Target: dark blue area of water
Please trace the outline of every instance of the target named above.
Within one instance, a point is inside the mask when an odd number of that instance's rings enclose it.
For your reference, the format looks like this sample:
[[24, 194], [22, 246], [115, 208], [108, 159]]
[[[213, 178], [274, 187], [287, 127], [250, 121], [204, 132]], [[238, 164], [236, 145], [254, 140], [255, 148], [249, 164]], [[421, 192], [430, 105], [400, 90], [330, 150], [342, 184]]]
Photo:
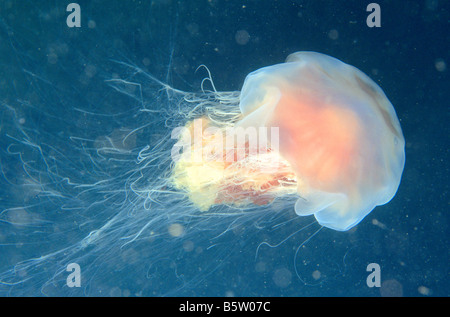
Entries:
[[[297, 248], [318, 229], [313, 226], [277, 245], [295, 231], [314, 220], [305, 218], [292, 220], [294, 211], [286, 207], [286, 214], [262, 229], [250, 224], [251, 218], [234, 223], [219, 217], [211, 217], [217, 226], [193, 232], [185, 242], [138, 240], [129, 248], [120, 248], [120, 242], [106, 240], [121, 234], [105, 236], [102, 249], [81, 249], [71, 258], [90, 270], [82, 290], [68, 289], [61, 278], [43, 291], [42, 284], [67, 265], [65, 257], [49, 259], [49, 264], [23, 272], [22, 280], [35, 276], [36, 281], [12, 284], [0, 278], [0, 296], [28, 295], [155, 296], [166, 295], [221, 296], [449, 296], [449, 164], [449, 116], [450, 14], [448, 1], [377, 1], [381, 9], [381, 28], [369, 28], [366, 24], [368, 2], [356, 1], [171, 1], [77, 1], [81, 9], [81, 28], [69, 28], [66, 23], [68, 1], [19, 1], [5, 0], [0, 5], [0, 273], [9, 271], [18, 263], [72, 246], [113, 218], [117, 206], [131, 209], [129, 227], [133, 227], [132, 203], [137, 202], [119, 191], [127, 185], [126, 164], [117, 157], [99, 156], [83, 140], [105, 141], [105, 136], [120, 138], [134, 128], [147, 126], [133, 139], [134, 150], [156, 143], [165, 132], [162, 126], [145, 125], [158, 117], [138, 115], [140, 108], [162, 109], [173, 99], [148, 77], [137, 77], [124, 63], [132, 65], [179, 90], [199, 92], [202, 79], [207, 76], [204, 70], [195, 71], [202, 64], [208, 66], [218, 91], [240, 90], [246, 75], [259, 68], [283, 62], [288, 54], [298, 51], [315, 51], [331, 55], [364, 71], [383, 89], [396, 110], [406, 141], [406, 165], [399, 190], [391, 202], [377, 208], [349, 233], [323, 229], [296, 252]], [[379, 263], [382, 287], [367, 287], [368, 263]], [[127, 78], [141, 85], [138, 90], [117, 92], [110, 79]], [[70, 185], [102, 182], [103, 188], [94, 194]], [[26, 136], [41, 148], [24, 143]], [[265, 241], [277, 247], [258, 246]], [[278, 228], [276, 223], [289, 223]]]

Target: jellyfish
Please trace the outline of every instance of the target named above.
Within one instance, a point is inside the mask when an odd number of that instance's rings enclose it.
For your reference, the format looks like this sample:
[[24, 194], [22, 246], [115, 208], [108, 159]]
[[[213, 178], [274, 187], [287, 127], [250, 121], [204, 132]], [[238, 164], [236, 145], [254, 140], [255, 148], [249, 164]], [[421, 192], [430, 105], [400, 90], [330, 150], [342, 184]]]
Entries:
[[358, 69], [329, 56], [314, 52], [297, 52], [288, 56], [285, 63], [262, 68], [249, 74], [243, 85], [238, 104], [239, 109], [228, 108], [232, 117], [224, 115], [223, 109], [213, 108], [206, 116], [188, 122], [184, 130], [179, 132], [179, 146], [182, 150], [182, 155], [177, 155], [171, 179], [177, 188], [186, 191], [191, 201], [202, 210], [208, 210], [212, 205], [223, 203], [241, 206], [252, 204], [268, 204], [279, 196], [297, 193], [298, 198], [295, 204], [295, 212], [301, 216], [314, 215], [320, 225], [336, 230], [344, 231], [354, 227], [377, 206], [385, 204], [393, 198], [399, 185], [405, 161], [404, 140], [399, 122], [393, 107], [379, 86]]
[[[0, 219], [0, 252], [14, 256], [2, 257], [0, 264], [0, 295], [33, 295], [68, 296], [117, 294], [158, 295], [198, 295], [197, 287], [224, 263], [215, 259], [228, 257], [237, 248], [241, 253], [246, 245], [238, 237], [239, 228], [249, 232], [277, 222], [291, 211], [301, 216], [314, 216], [319, 226], [341, 231], [352, 228], [377, 206], [389, 202], [398, 188], [405, 160], [402, 131], [393, 107], [379, 86], [357, 69], [329, 56], [312, 52], [298, 52], [290, 55], [284, 63], [262, 68], [248, 75], [240, 91], [218, 91], [209, 72], [198, 93], [178, 90], [138, 67], [121, 61], [112, 61], [108, 69], [121, 69], [106, 82], [111, 91], [98, 97], [95, 90], [76, 81], [55, 83], [29, 70], [23, 75], [33, 83], [31, 97], [20, 96], [2, 101], [1, 170], [0, 180], [6, 199], [1, 202]], [[81, 268], [81, 288], [67, 286], [68, 268], [74, 262]], [[103, 103], [109, 112], [101, 112]]]

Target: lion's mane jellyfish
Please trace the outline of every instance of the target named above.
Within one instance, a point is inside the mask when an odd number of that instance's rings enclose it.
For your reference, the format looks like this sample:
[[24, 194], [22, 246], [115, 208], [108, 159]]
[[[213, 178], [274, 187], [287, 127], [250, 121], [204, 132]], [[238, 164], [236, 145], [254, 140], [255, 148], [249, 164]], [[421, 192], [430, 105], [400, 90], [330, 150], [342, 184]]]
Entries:
[[399, 185], [405, 161], [404, 146], [405, 142], [394, 108], [378, 85], [358, 69], [329, 56], [313, 52], [299, 52], [289, 55], [285, 63], [262, 68], [248, 75], [238, 99], [217, 93], [218, 104], [208, 108], [202, 117], [188, 121], [185, 127], [174, 132], [172, 136], [179, 139], [172, 152], [174, 163], [170, 179], [175, 187], [186, 192], [192, 203], [202, 210], [207, 210], [217, 204], [227, 204], [239, 207], [270, 204], [277, 197], [295, 193], [299, 196], [294, 209], [299, 216], [313, 215], [321, 225], [336, 230], [348, 230], [357, 224], [378, 205], [385, 204], [393, 198]]
[[[0, 253], [7, 254], [0, 265], [0, 295], [101, 295], [122, 285], [132, 294], [152, 295], [198, 295], [198, 286], [203, 280], [216, 279], [215, 272], [228, 261], [215, 261], [236, 254], [245, 263], [255, 255], [255, 245], [241, 235], [244, 230], [247, 236], [259, 230], [270, 230], [270, 239], [277, 240], [277, 234], [283, 236], [283, 241], [309, 226], [289, 216], [289, 209], [302, 216], [314, 215], [320, 225], [337, 230], [349, 230], [378, 205], [387, 203], [394, 195], [399, 184], [405, 160], [403, 135], [395, 111], [383, 92], [373, 81], [357, 69], [329, 56], [311, 52], [299, 52], [290, 55], [285, 63], [263, 68], [248, 75], [240, 91], [217, 91], [210, 75], [202, 83], [202, 92], [193, 93], [177, 90], [136, 66], [115, 60], [107, 72], [116, 67], [121, 73], [106, 81], [106, 94], [98, 82], [86, 102], [78, 104], [90, 86], [78, 86], [78, 81], [66, 80], [57, 85], [51, 76], [42, 85], [52, 85], [53, 89], [42, 88], [40, 80], [31, 72], [26, 73], [34, 83], [30, 100], [18, 97], [2, 104], [3, 126], [0, 181], [7, 198], [0, 211]], [[67, 286], [67, 264], [77, 263], [82, 271], [82, 284], [79, 289]], [[258, 239], [257, 256], [261, 245], [270, 245], [261, 233]], [[226, 273], [216, 274], [221, 288]], [[251, 257], [242, 256], [246, 247], [251, 249]], [[71, 96], [60, 96], [60, 91], [73, 91]], [[204, 89], [209, 80], [212, 91]], [[64, 89], [73, 85], [81, 89]]]

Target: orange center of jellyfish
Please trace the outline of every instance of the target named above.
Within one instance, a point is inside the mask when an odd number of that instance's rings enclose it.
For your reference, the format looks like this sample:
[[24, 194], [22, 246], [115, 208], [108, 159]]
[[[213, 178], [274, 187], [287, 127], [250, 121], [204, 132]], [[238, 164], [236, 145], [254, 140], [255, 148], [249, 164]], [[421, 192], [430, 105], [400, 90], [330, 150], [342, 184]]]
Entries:
[[[329, 105], [312, 95], [304, 94], [300, 97], [293, 94], [284, 94], [269, 124], [280, 127], [280, 151], [292, 165], [293, 169], [304, 179], [308, 181], [308, 187], [317, 188], [324, 190], [337, 190], [343, 181], [342, 177], [351, 177], [353, 163], [357, 154], [358, 138], [360, 131], [358, 120], [350, 110]], [[298, 182], [301, 188], [302, 183]]]

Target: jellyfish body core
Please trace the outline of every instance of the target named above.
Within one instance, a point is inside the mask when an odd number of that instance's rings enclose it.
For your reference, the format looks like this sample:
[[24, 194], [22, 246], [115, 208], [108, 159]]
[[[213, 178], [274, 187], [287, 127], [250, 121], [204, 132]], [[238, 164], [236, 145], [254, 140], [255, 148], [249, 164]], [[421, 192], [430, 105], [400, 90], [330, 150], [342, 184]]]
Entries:
[[403, 135], [394, 108], [378, 85], [358, 69], [329, 56], [312, 52], [298, 52], [290, 55], [284, 63], [263, 68], [249, 74], [244, 83], [238, 102], [228, 108], [235, 115], [207, 116], [188, 122], [178, 137], [178, 145], [182, 144], [183, 152], [176, 161], [172, 169], [171, 180], [175, 187], [186, 192], [191, 201], [203, 211], [216, 204], [228, 204], [240, 207], [250, 204], [265, 205], [280, 196], [297, 193], [299, 197], [295, 205], [296, 214], [304, 216], [313, 214], [321, 225], [336, 230], [348, 230], [357, 224], [378, 205], [385, 204], [393, 198], [399, 185], [405, 160]]

